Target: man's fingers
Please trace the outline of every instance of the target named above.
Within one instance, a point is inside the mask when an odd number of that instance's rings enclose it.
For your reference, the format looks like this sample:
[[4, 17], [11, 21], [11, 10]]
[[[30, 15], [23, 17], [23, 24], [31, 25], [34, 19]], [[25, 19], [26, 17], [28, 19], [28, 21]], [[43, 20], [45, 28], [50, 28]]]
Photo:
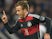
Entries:
[[4, 23], [7, 23], [8, 21], [7, 17], [5, 16], [4, 16], [1, 18]]
[[3, 9], [3, 14], [6, 15], [4, 10]]
[[3, 18], [2, 16], [2, 19], [6, 19], [5, 15]]
[[7, 23], [8, 21], [5, 11], [3, 9], [3, 16], [1, 18], [4, 23]]

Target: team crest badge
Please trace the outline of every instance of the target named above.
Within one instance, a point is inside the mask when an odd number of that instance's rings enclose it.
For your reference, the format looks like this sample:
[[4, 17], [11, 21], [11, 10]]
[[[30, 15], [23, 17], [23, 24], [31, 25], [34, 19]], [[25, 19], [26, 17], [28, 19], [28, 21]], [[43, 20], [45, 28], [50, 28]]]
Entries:
[[30, 27], [32, 26], [32, 23], [31, 22], [27, 22], [27, 26]]
[[21, 27], [23, 27], [23, 24], [21, 24]]

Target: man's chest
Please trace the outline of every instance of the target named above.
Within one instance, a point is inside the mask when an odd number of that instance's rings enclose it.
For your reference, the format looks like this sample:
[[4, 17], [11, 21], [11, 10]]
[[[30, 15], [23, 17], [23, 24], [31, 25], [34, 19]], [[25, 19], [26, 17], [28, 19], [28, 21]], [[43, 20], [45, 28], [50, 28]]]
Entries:
[[35, 18], [31, 17], [27, 17], [24, 19], [19, 19], [20, 28], [24, 28], [31, 27], [39, 23], [37, 21]]
[[28, 21], [26, 22], [20, 22], [20, 27], [23, 28], [32, 27], [33, 26], [33, 22], [32, 24], [33, 21]]
[[37, 20], [38, 19], [36, 19], [32, 17], [27, 17], [29, 18], [23, 19], [18, 20], [20, 29], [22, 33], [26, 36], [27, 35], [31, 35], [37, 32], [37, 27], [38, 29], [39, 24]]

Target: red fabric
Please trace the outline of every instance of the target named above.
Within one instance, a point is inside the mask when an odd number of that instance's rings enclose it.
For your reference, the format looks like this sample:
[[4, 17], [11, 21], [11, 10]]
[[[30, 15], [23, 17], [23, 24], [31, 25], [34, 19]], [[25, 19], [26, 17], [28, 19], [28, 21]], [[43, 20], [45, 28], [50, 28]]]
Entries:
[[[26, 36], [32, 35], [39, 31], [39, 24], [37, 25], [35, 25], [31, 27], [25, 28], [21, 28], [21, 32], [25, 35], [23, 36]], [[33, 20], [33, 17], [29, 16], [28, 16], [24, 19], [19, 19], [19, 22], [24, 22], [24, 20], [27, 21]]]
[[[32, 35], [39, 31], [39, 27], [38, 26], [40, 25], [36, 25], [31, 27], [26, 28], [22, 28], [21, 30], [25, 37], [26, 36]], [[28, 32], [25, 32], [27, 28]]]
[[24, 19], [19, 19], [19, 22], [23, 22], [26, 21], [24, 22], [28, 21], [33, 20], [33, 17], [29, 16], [28, 16]]

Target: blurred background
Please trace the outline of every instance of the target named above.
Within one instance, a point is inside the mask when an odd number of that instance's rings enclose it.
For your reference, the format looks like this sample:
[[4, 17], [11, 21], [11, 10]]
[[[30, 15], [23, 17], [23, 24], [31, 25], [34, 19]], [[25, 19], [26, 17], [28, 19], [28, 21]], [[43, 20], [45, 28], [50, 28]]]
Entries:
[[[40, 25], [40, 26], [44, 26], [39, 28], [43, 28], [45, 30], [40, 29], [42, 30], [41, 33], [43, 32], [42, 31], [44, 32], [43, 33], [49, 33], [52, 38], [52, 33], [51, 35], [52, 31], [52, 0], [0, 0], [0, 12], [1, 14], [2, 10], [5, 10], [7, 17], [8, 15], [9, 23], [9, 24], [12, 28], [12, 25], [14, 25], [16, 21], [17, 17], [15, 14], [16, 12], [15, 7], [14, 7], [17, 2], [20, 1], [24, 1], [28, 3], [29, 5], [29, 12], [33, 14], [37, 14], [43, 16], [47, 17], [46, 18], [46, 22], [42, 24], [41, 22]], [[2, 22], [0, 22], [0, 39], [18, 39], [18, 37], [15, 33], [11, 34], [9, 34], [7, 30], [5, 28]], [[42, 37], [40, 36], [41, 39], [43, 38], [43, 35], [41, 34], [42, 36]]]

